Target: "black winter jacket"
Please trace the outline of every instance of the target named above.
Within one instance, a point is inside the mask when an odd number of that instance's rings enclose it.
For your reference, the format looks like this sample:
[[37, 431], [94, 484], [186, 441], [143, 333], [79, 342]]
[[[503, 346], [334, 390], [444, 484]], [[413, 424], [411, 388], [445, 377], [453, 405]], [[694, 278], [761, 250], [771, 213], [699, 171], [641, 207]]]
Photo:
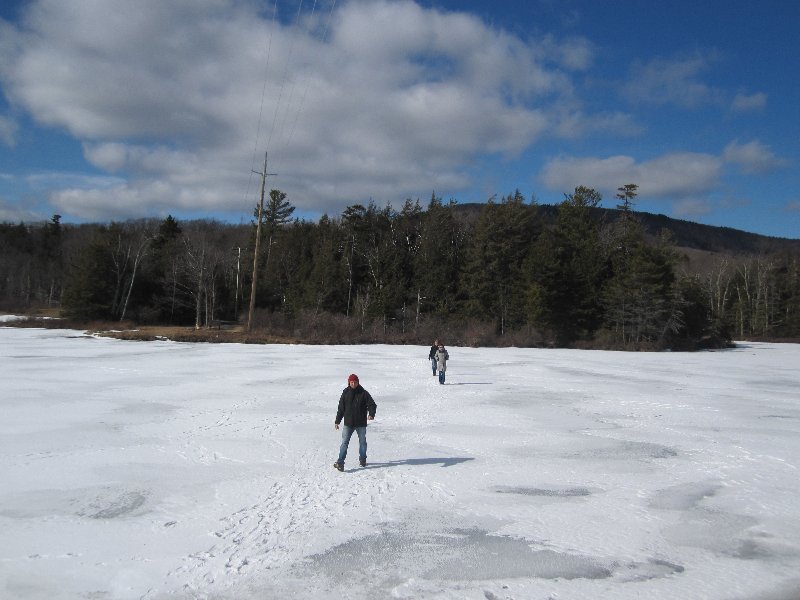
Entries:
[[351, 427], [362, 427], [367, 425], [367, 415], [374, 418], [377, 407], [369, 392], [359, 385], [355, 388], [348, 387], [343, 390], [339, 402], [335, 422], [338, 426], [344, 419], [344, 425]]

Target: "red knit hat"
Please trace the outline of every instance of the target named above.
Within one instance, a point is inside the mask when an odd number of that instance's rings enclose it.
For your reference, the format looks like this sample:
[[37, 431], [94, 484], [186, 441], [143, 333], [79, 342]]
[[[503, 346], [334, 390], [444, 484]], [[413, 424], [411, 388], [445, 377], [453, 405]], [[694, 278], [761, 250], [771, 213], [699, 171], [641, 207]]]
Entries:
[[350, 374], [348, 378], [348, 384], [351, 382], [355, 381], [357, 384], [359, 381], [359, 379], [357, 375], [355, 374]]

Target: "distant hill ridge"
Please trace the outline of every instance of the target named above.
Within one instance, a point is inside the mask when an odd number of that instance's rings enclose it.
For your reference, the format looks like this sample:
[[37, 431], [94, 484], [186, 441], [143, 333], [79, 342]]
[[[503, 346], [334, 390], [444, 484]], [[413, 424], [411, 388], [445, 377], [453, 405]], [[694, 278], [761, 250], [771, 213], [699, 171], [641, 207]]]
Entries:
[[[657, 237], [664, 228], [671, 232], [677, 246], [718, 253], [739, 255], [758, 254], [770, 254], [783, 252], [800, 253], [800, 239], [779, 238], [752, 233], [727, 227], [711, 226], [669, 217], [665, 215], [636, 211], [635, 216], [643, 226], [647, 234]], [[594, 208], [589, 211], [595, 219], [611, 223], [620, 218], [622, 211], [616, 209]], [[538, 206], [539, 214], [546, 224], [554, 224], [559, 206], [543, 204]], [[485, 205], [476, 203], [456, 204], [457, 209], [471, 216], [477, 215]]]

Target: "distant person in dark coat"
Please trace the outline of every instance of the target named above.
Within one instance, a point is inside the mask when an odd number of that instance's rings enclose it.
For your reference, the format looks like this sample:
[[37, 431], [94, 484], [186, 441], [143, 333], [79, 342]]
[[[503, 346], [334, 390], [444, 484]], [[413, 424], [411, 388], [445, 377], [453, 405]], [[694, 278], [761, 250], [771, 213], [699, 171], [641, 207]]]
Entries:
[[437, 368], [436, 353], [438, 349], [439, 343], [438, 339], [434, 341], [434, 342], [430, 349], [428, 358], [431, 362], [432, 369], [432, 373], [435, 377], [437, 373]]
[[437, 351], [435, 355], [439, 378], [439, 383], [444, 385], [445, 381], [446, 364], [449, 359], [449, 354], [442, 344], [439, 344]]
[[343, 471], [349, 443], [353, 433], [357, 433], [359, 440], [359, 462], [362, 467], [366, 467], [367, 453], [367, 443], [366, 436], [367, 422], [374, 419], [377, 407], [369, 392], [361, 386], [357, 375], [351, 374], [348, 378], [348, 387], [343, 390], [339, 402], [335, 420], [335, 429], [338, 430], [343, 420], [342, 439], [338, 459], [333, 465], [338, 471]]

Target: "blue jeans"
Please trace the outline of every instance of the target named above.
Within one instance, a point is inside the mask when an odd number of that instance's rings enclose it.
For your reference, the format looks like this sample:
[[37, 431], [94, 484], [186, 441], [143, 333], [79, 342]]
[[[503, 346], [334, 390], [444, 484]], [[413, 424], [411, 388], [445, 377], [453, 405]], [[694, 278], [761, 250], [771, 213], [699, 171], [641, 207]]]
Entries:
[[342, 425], [342, 440], [339, 452], [337, 463], [344, 465], [348, 447], [350, 440], [354, 432], [358, 433], [359, 443], [359, 459], [365, 462], [367, 455], [366, 426], [360, 427], [354, 427]]
[[437, 374], [437, 361], [434, 357], [432, 360], [431, 358], [432, 374], [435, 375]]
[[444, 384], [445, 382], [445, 371], [439, 371], [439, 382], [440, 384]]

